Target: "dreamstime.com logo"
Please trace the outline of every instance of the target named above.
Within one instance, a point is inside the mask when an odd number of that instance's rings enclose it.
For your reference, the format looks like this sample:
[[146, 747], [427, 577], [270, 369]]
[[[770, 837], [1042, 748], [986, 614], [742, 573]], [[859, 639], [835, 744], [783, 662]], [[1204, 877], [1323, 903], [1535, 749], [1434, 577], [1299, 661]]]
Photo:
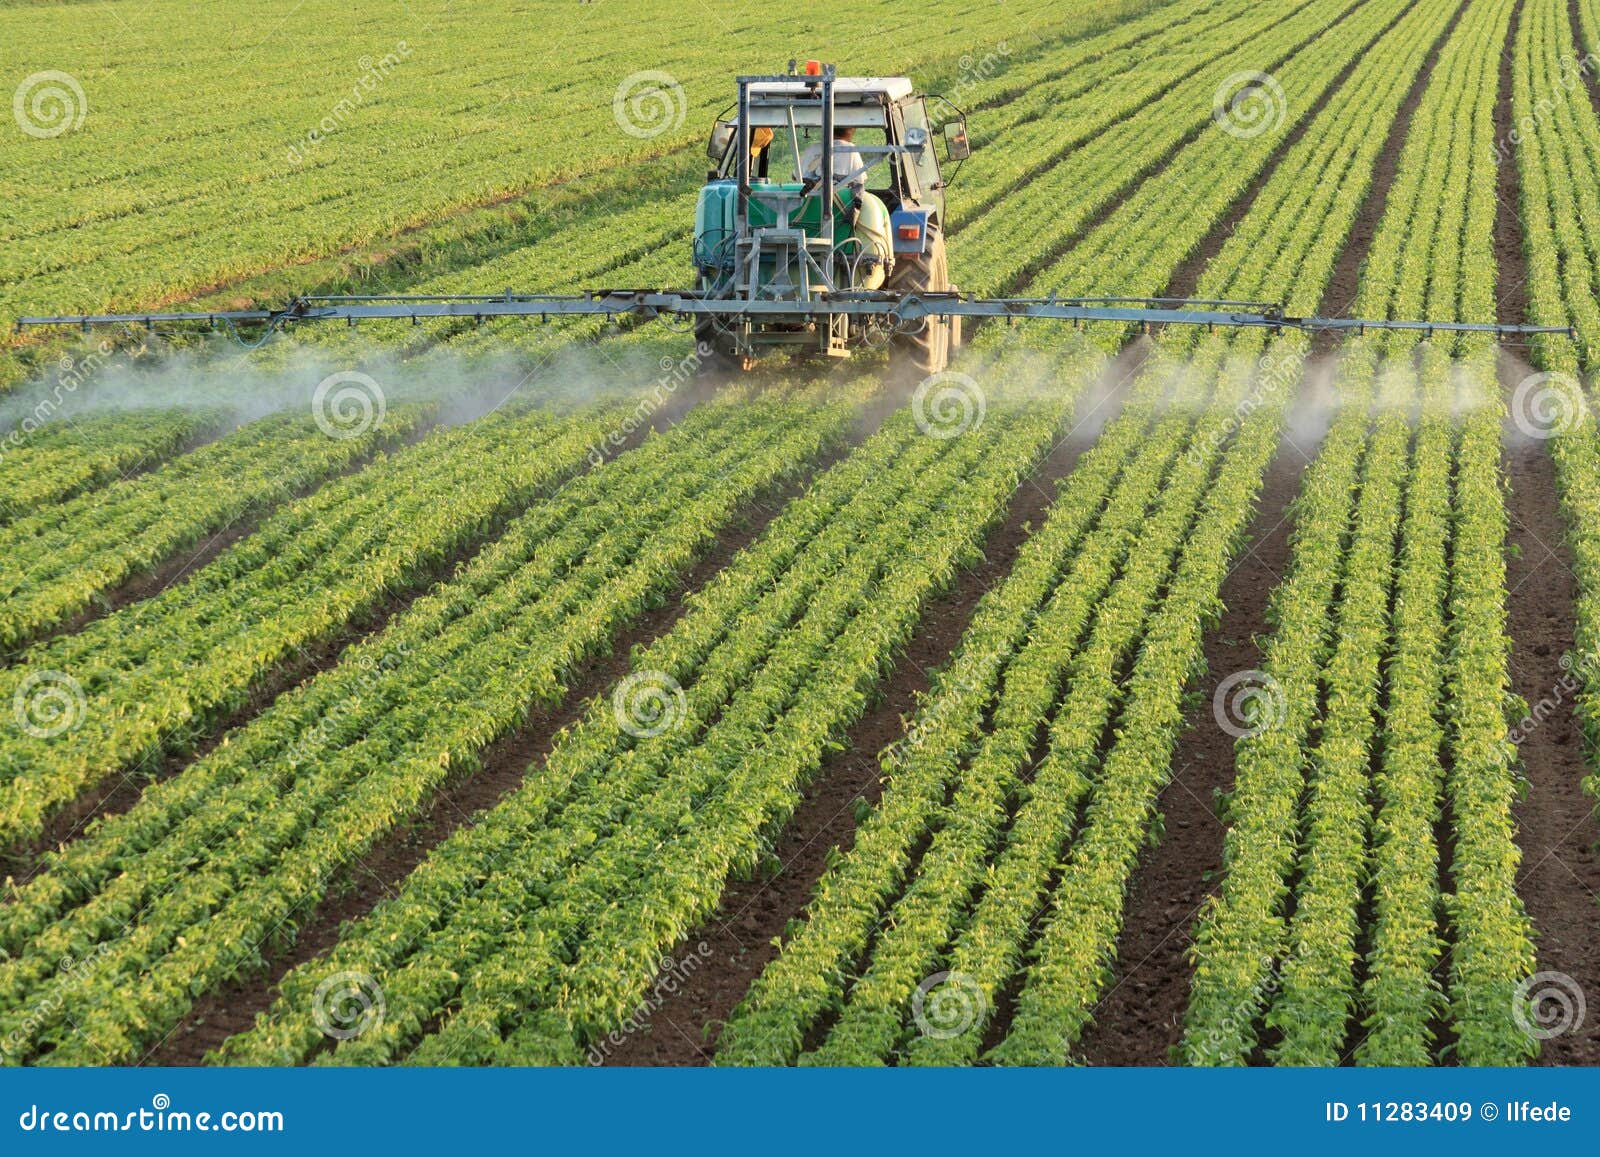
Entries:
[[957, 371], [945, 370], [923, 379], [914, 391], [912, 405], [914, 420], [923, 434], [940, 439], [950, 439], [980, 428], [986, 414], [986, 399], [983, 390], [971, 376]]
[[1219, 728], [1236, 739], [1254, 736], [1274, 729], [1284, 722], [1287, 706], [1282, 686], [1273, 676], [1259, 670], [1251, 669], [1229, 675], [1219, 683], [1213, 696], [1213, 716]]
[[965, 973], [942, 971], [929, 976], [919, 985], [912, 998], [912, 1018], [922, 1036], [937, 1039], [949, 1039], [960, 1036], [972, 1029], [986, 1010], [988, 1002], [986, 995], [976, 980]]
[[379, 383], [369, 375], [356, 371], [342, 371], [325, 377], [314, 389], [311, 406], [316, 425], [327, 436], [340, 439], [357, 438], [381, 427], [386, 414], [386, 397]]
[[354, 1039], [382, 1024], [386, 1009], [384, 995], [374, 976], [360, 971], [346, 971], [331, 975], [320, 983], [313, 994], [313, 1020], [324, 1035], [336, 1040]]
[[1514, 425], [1525, 437], [1535, 440], [1547, 440], [1558, 437], [1570, 431], [1582, 420], [1585, 405], [1582, 385], [1574, 375], [1558, 371], [1528, 375], [1514, 389], [1510, 405], [1510, 413]]
[[1532, 975], [1519, 985], [1513, 999], [1512, 1014], [1518, 1027], [1532, 1039], [1542, 1041], [1580, 1032], [1586, 1017], [1586, 1001], [1581, 986], [1570, 975], [1556, 971], [1541, 971]]
[[81, 684], [71, 676], [59, 671], [46, 670], [31, 673], [18, 685], [13, 698], [13, 713], [17, 728], [35, 739], [50, 739], [72, 730], [82, 723], [86, 710], [86, 698]]
[[53, 138], [78, 129], [83, 125], [88, 111], [88, 99], [82, 86], [72, 74], [57, 70], [47, 70], [32, 74], [23, 80], [13, 94], [13, 111], [16, 122], [25, 135], [39, 139]]
[[283, 1133], [285, 1129], [284, 1113], [276, 1110], [225, 1110], [220, 1112], [173, 1110], [170, 1095], [158, 1093], [151, 1098], [150, 1106], [123, 1112], [104, 1110], [57, 1110], [32, 1104], [18, 1116], [18, 1126], [25, 1133], [177, 1133], [202, 1132], [247, 1133]]
[[685, 717], [686, 699], [681, 685], [668, 673], [656, 670], [634, 672], [619, 683], [613, 695], [613, 712], [619, 728], [636, 739], [646, 739], [661, 735], [675, 726]]
[[1288, 100], [1279, 82], [1269, 73], [1251, 70], [1234, 73], [1223, 81], [1214, 94], [1213, 120], [1228, 134], [1240, 139], [1252, 139], [1272, 131], [1283, 124], [1288, 114]]
[[625, 134], [641, 139], [650, 139], [675, 130], [682, 126], [687, 118], [688, 102], [683, 86], [669, 73], [658, 70], [643, 70], [629, 75], [619, 84], [612, 101], [614, 119]]

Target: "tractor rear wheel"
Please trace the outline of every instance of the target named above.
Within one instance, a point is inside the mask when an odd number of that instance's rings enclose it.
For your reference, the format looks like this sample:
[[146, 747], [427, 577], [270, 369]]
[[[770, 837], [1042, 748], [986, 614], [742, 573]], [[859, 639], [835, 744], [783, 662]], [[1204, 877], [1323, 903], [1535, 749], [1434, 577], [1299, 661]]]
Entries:
[[[946, 368], [951, 353], [953, 332], [952, 318], [929, 318], [919, 332], [897, 336], [891, 347], [891, 365], [920, 377], [937, 373]], [[932, 239], [927, 253], [919, 260], [901, 260], [896, 265], [884, 288], [901, 293], [945, 292], [950, 288], [944, 236], [937, 233]]]

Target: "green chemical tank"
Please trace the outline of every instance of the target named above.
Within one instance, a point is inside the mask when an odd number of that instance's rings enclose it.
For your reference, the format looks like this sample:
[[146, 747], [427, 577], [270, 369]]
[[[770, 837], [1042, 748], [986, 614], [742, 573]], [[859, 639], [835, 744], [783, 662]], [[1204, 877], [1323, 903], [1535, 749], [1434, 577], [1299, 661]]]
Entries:
[[[889, 212], [881, 199], [869, 192], [862, 195], [861, 210], [853, 227], [848, 222], [849, 210], [857, 195], [847, 187], [837, 195], [835, 205], [835, 250], [842, 266], [852, 273], [854, 288], [873, 289], [881, 287], [893, 262]], [[735, 260], [734, 241], [738, 193], [735, 181], [719, 180], [702, 185], [697, 202], [694, 238], [694, 263], [705, 277], [732, 272]], [[803, 191], [801, 182], [775, 182], [753, 179], [749, 213], [751, 228], [778, 228], [784, 207]], [[821, 203], [818, 194], [807, 196], [789, 222], [814, 238], [821, 233]]]

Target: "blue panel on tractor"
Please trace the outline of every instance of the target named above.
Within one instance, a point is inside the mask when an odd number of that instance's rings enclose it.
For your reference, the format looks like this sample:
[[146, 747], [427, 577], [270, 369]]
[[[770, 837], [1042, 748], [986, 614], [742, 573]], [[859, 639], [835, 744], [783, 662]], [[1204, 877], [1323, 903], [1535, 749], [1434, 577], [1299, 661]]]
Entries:
[[894, 253], [899, 254], [926, 254], [928, 241], [928, 223], [932, 210], [922, 208], [900, 208], [891, 213], [891, 229]]

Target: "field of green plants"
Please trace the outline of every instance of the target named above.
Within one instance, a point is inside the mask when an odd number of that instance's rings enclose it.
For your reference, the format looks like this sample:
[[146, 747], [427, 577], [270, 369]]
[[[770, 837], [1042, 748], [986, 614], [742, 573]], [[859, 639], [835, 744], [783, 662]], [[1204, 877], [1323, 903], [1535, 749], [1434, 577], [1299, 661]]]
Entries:
[[[909, 9], [828, 1], [782, 10], [550, 0], [354, 5], [313, 15], [152, 2], [0, 5], [0, 89], [15, 90], [0, 146], [0, 1050], [8, 1065], [1443, 1065], [1600, 1064], [1600, 692], [1600, 432], [1591, 409], [1600, 338], [1600, 0], [943, 0]], [[977, 325], [947, 372], [909, 383], [872, 350], [838, 366], [769, 357], [746, 376], [708, 381], [681, 326], [583, 321], [302, 326], [254, 350], [162, 332], [12, 333], [22, 314], [272, 305], [295, 293], [463, 294], [686, 285], [705, 136], [741, 72], [779, 71], [792, 55], [913, 82], [965, 109], [975, 149], [949, 188], [948, 262], [963, 292], [1281, 303], [1287, 315], [1572, 327], [1524, 345], [1446, 333]]]

